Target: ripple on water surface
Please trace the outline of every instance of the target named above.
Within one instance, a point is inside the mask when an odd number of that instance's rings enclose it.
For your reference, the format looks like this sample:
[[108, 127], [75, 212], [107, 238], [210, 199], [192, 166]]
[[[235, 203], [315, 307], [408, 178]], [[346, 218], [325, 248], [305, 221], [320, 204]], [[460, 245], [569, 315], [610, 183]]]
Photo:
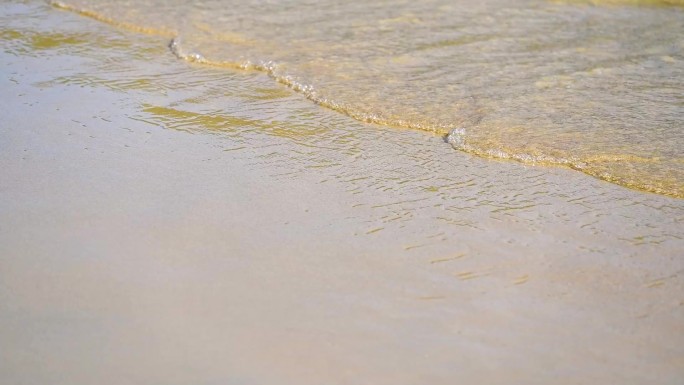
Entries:
[[445, 1], [311, 2], [297, 1], [278, 4], [248, 1], [227, 6], [222, 0], [204, 0], [192, 2], [146, 0], [124, 5], [120, 2], [75, 0], [53, 4], [131, 30], [173, 37], [172, 49], [180, 58], [220, 66], [259, 69], [316, 102], [364, 121], [452, 134], [450, 142], [459, 149], [484, 156], [513, 159], [534, 164], [564, 165], [625, 186], [680, 197], [684, 197], [684, 166], [682, 124], [684, 120], [684, 42], [680, 33], [684, 28], [684, 9], [681, 1], [551, 1], [529, 0]]

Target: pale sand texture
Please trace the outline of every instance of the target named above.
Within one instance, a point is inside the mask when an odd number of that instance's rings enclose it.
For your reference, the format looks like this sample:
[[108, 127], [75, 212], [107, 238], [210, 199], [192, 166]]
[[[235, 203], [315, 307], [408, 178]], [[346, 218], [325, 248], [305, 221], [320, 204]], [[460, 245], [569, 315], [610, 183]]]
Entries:
[[679, 200], [627, 190], [569, 170], [537, 168], [479, 159], [452, 150], [441, 138], [358, 123], [313, 105], [261, 75], [191, 67], [170, 57], [163, 40], [122, 32], [37, 3], [1, 5], [0, 76], [0, 383], [15, 384], [681, 384], [684, 378], [684, 203]]

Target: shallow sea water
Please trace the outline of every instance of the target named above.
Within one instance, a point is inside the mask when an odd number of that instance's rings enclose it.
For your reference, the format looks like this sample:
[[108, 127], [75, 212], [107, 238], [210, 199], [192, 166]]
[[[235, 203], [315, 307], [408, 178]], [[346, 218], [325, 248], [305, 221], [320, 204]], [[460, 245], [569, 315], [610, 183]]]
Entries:
[[624, 186], [680, 197], [684, 197], [684, 39], [684, 9], [680, 1], [548, 1], [544, 0], [430, 1], [265, 2], [257, 1], [134, 1], [72, 0], [54, 4], [125, 28], [173, 37], [171, 48], [178, 57], [215, 66], [259, 69], [318, 103], [363, 121], [448, 134], [450, 143], [457, 149], [487, 157], [513, 159], [530, 164], [563, 165]]
[[455, 379], [471, 383], [583, 384], [587, 383], [678, 384], [682, 376], [684, 294], [684, 203], [679, 199], [626, 189], [570, 170], [488, 160], [453, 150], [442, 135], [365, 123], [317, 105], [259, 71], [218, 68], [179, 60], [166, 47], [172, 37], [150, 36], [119, 29], [34, 1], [0, 3], [1, 116], [0, 132], [0, 380], [10, 383], [90, 384], [148, 383], [311, 384], [453, 384]]

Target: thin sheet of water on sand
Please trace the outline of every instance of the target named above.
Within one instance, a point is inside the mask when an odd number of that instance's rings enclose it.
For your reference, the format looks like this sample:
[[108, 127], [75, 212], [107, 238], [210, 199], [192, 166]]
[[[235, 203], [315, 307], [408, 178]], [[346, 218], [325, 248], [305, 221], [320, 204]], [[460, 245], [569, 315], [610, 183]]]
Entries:
[[453, 151], [440, 137], [361, 124], [313, 105], [256, 73], [236, 73], [189, 66], [169, 56], [162, 39], [127, 34], [38, 4], [3, 4], [2, 62], [3, 66], [0, 136], [0, 341], [0, 378], [3, 382], [67, 384], [114, 383], [450, 384], [457, 380], [473, 383], [677, 383], [682, 377], [684, 306], [682, 201], [628, 190], [563, 169], [524, 168], [518, 164], [486, 161]]

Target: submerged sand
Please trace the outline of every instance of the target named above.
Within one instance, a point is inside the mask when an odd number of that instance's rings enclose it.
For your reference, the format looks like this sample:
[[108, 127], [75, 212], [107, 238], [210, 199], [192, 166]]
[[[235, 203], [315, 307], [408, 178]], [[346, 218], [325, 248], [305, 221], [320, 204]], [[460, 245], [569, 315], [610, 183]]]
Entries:
[[38, 3], [0, 5], [0, 59], [4, 76], [0, 77], [0, 290], [0, 382], [22, 384], [188, 384], [584, 384], [588, 383], [679, 384], [684, 377], [684, 201], [630, 190], [569, 170], [483, 160], [454, 150], [439, 136], [362, 124], [312, 104], [260, 74], [211, 69], [179, 62], [168, 53], [163, 39], [130, 34]]

